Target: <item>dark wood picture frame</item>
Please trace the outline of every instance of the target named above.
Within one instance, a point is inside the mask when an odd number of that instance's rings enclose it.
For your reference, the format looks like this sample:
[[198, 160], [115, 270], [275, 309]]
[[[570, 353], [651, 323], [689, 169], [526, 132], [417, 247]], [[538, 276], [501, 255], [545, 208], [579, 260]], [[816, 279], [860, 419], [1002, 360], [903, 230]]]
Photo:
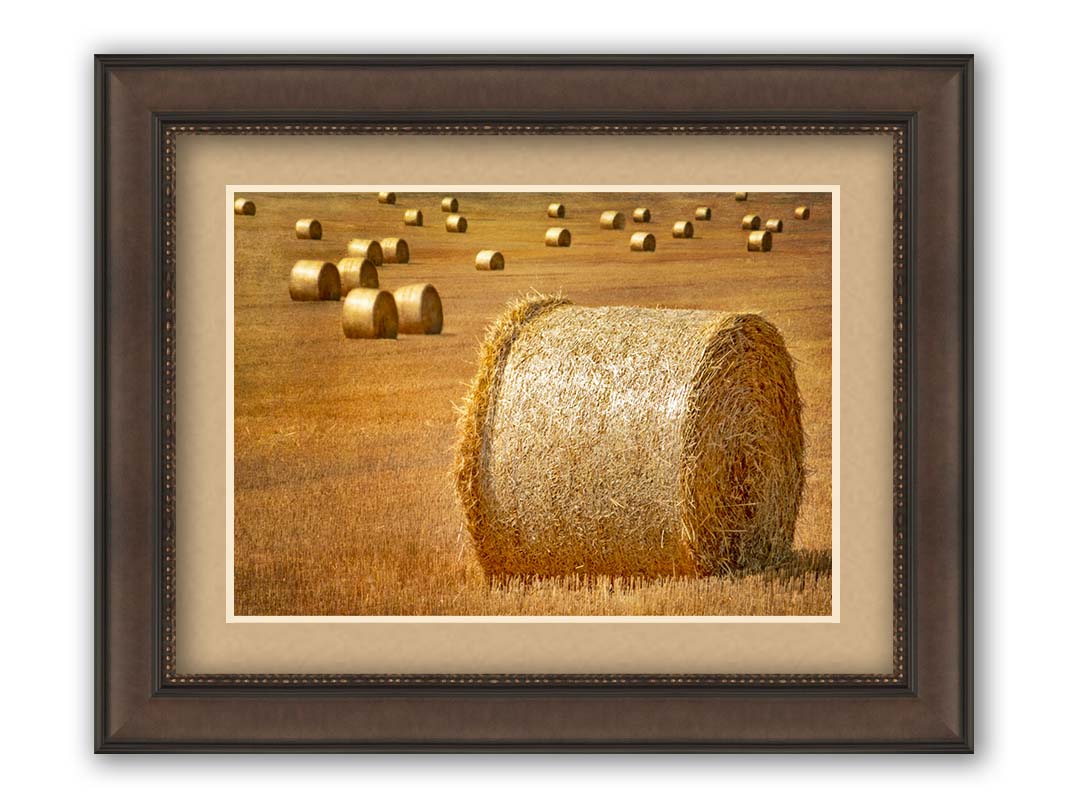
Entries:
[[[973, 739], [972, 642], [972, 220], [973, 62], [971, 56], [826, 56], [522, 57], [384, 56], [98, 56], [96, 62], [96, 742], [98, 752], [249, 751], [843, 751], [971, 752]], [[407, 133], [597, 133], [811, 135], [886, 133], [894, 136], [894, 671], [885, 675], [184, 675], [175, 671], [175, 372], [180, 362], [175, 353], [174, 137], [181, 134]], [[556, 80], [551, 104], [538, 89], [549, 72]], [[594, 98], [582, 88], [592, 79], [599, 88]]]

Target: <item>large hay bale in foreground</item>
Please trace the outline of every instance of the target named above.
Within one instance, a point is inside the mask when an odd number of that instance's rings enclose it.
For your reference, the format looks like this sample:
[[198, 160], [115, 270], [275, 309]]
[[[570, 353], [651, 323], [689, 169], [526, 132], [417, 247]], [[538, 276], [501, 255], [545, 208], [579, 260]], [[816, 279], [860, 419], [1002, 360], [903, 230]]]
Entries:
[[753, 252], [763, 252], [770, 251], [772, 247], [772, 232], [765, 230], [761, 231], [754, 231], [749, 234], [747, 244], [747, 250]]
[[695, 219], [704, 221], [711, 220], [712, 216], [712, 212], [710, 207], [697, 207], [695, 213]]
[[377, 240], [367, 239], [353, 239], [348, 242], [347, 250], [350, 257], [367, 259], [376, 267], [382, 266], [383, 261], [383, 252], [381, 244]]
[[378, 192], [378, 202], [381, 204], [396, 204], [396, 196], [394, 192], [386, 191]]
[[383, 255], [383, 263], [396, 263], [405, 264], [409, 262], [410, 252], [407, 242], [401, 238], [391, 237], [381, 239], [381, 244]]
[[489, 329], [460, 423], [454, 475], [469, 534], [484, 571], [491, 576], [587, 574], [634, 575], [706, 575], [773, 566], [789, 554], [804, 483], [804, 439], [799, 398], [792, 359], [778, 330], [758, 314], [626, 307], [586, 308], [559, 298], [535, 296], [511, 304]]
[[318, 240], [322, 238], [322, 227], [320, 222], [316, 219], [307, 218], [298, 220], [295, 224], [295, 228], [296, 238], [308, 240]]
[[443, 327], [443, 311], [441, 301], [438, 293], [432, 284], [423, 283], [404, 286], [397, 289], [394, 294], [398, 315], [398, 328], [401, 333], [410, 334], [439, 334]]
[[234, 211], [236, 215], [255, 216], [256, 212], [256, 207], [254, 202], [243, 198], [237, 198], [234, 203]]
[[762, 224], [762, 220], [760, 216], [756, 214], [748, 214], [743, 217], [741, 227], [744, 230], [758, 230]]
[[653, 234], [646, 232], [634, 232], [630, 238], [629, 247], [631, 251], [644, 252], [654, 252], [657, 244]]
[[499, 251], [489, 250], [483, 250], [478, 252], [476, 259], [476, 269], [485, 271], [496, 270], [503, 270], [505, 266], [505, 261], [503, 255]]
[[343, 297], [352, 290], [358, 288], [379, 288], [379, 279], [377, 269], [369, 260], [359, 257], [348, 257], [340, 260], [336, 265], [340, 276], [341, 286], [340, 292]]
[[423, 216], [421, 210], [417, 209], [409, 209], [405, 211], [404, 218], [404, 224], [408, 226], [416, 226], [421, 227], [423, 224]]
[[468, 226], [467, 220], [465, 217], [458, 214], [451, 214], [446, 219], [446, 229], [448, 232], [461, 233], [465, 233]]
[[672, 238], [693, 238], [694, 230], [692, 223], [688, 221], [677, 221], [672, 228]]
[[548, 216], [551, 218], [565, 218], [566, 214], [565, 205], [561, 203], [551, 203], [548, 207]]
[[810, 207], [802, 205], [797, 207], [794, 213], [794, 217], [799, 220], [806, 220], [810, 218]]
[[638, 207], [632, 213], [632, 221], [646, 223], [651, 222], [652, 216], [650, 209], [643, 207]]
[[571, 243], [571, 236], [570, 231], [566, 228], [558, 227], [548, 228], [545, 234], [545, 242], [546, 246], [559, 247], [569, 247]]
[[778, 218], [769, 218], [764, 224], [764, 229], [773, 232], [778, 233], [782, 232], [784, 228], [783, 221]]
[[625, 228], [625, 218], [624, 213], [612, 210], [602, 212], [600, 219], [600, 227], [604, 229], [613, 229], [617, 230]]
[[344, 334], [347, 338], [389, 338], [394, 340], [397, 336], [398, 322], [397, 307], [392, 294], [387, 291], [370, 288], [356, 288], [347, 293], [342, 310], [342, 326]]
[[459, 208], [458, 200], [454, 197], [444, 197], [441, 202], [441, 211], [448, 213], [453, 213], [458, 212]]
[[290, 274], [289, 293], [293, 301], [339, 300], [341, 296], [341, 282], [337, 267], [332, 262], [313, 260], [299, 260], [293, 266]]

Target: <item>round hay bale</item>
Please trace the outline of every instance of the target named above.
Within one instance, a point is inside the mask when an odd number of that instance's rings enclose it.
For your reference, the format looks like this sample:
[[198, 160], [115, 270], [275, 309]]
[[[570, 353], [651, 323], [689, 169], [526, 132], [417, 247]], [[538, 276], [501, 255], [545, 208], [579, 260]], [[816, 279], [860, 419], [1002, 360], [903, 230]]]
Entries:
[[444, 197], [441, 202], [441, 211], [448, 213], [455, 213], [459, 211], [459, 206], [458, 199], [454, 197]]
[[772, 232], [764, 230], [762, 231], [754, 231], [750, 233], [748, 237], [747, 250], [753, 252], [763, 252], [770, 251], [772, 247]]
[[346, 296], [342, 310], [342, 326], [344, 334], [347, 338], [364, 338], [368, 339], [383, 338], [397, 338], [398, 322], [397, 306], [393, 297], [388, 291], [371, 288], [353, 288]]
[[289, 290], [290, 298], [295, 301], [340, 300], [341, 295], [341, 282], [337, 267], [332, 262], [312, 260], [299, 260], [294, 265], [290, 272]]
[[651, 233], [645, 232], [635, 232], [630, 239], [629, 247], [631, 251], [646, 252], [651, 252], [655, 251], [656, 245], [655, 237]]
[[393, 192], [383, 191], [378, 193], [378, 202], [381, 204], [396, 204], [396, 194]]
[[558, 227], [554, 227], [547, 230], [545, 234], [545, 242], [546, 246], [557, 247], [569, 247], [571, 244], [571, 235], [569, 229]]
[[383, 255], [383, 263], [396, 263], [405, 264], [409, 262], [410, 254], [408, 245], [404, 239], [393, 237], [381, 239], [381, 244]]
[[600, 227], [604, 229], [610, 229], [619, 230], [625, 228], [625, 218], [624, 213], [612, 210], [602, 212], [600, 219]]
[[548, 216], [551, 218], [565, 218], [566, 212], [564, 204], [560, 203], [551, 203], [548, 207]]
[[423, 283], [399, 287], [394, 293], [399, 321], [399, 332], [407, 334], [439, 334], [443, 327], [443, 313], [441, 301], [438, 293], [432, 284]]
[[748, 192], [737, 191], [734, 196], [735, 201], [746, 201], [748, 198]]
[[762, 221], [759, 215], [755, 214], [748, 214], [743, 217], [741, 227], [744, 230], [757, 230], [760, 228]]
[[575, 306], [558, 297], [536, 296], [511, 304], [488, 330], [459, 425], [454, 475], [470, 538], [484, 571], [491, 576], [593, 574], [625, 575], [707, 575], [753, 570], [781, 563], [790, 551], [804, 483], [804, 435], [793, 361], [778, 330], [760, 315], [694, 310]]
[[414, 226], [421, 227], [423, 224], [423, 216], [421, 210], [417, 209], [409, 209], [405, 211], [404, 218], [404, 224], [408, 226]]
[[695, 218], [698, 220], [702, 220], [704, 221], [711, 220], [712, 216], [711, 207], [698, 207], [695, 212]]
[[499, 251], [487, 250], [478, 251], [476, 258], [476, 269], [488, 271], [493, 270], [503, 270], [505, 266], [504, 256]]
[[810, 207], [802, 205], [796, 208], [794, 213], [794, 217], [799, 220], [808, 220], [810, 217]]
[[243, 198], [237, 198], [234, 203], [234, 211], [236, 215], [255, 216], [256, 212], [256, 207], [254, 202]]
[[317, 219], [300, 219], [295, 224], [296, 239], [309, 239], [318, 240], [322, 238], [322, 226]]
[[783, 221], [778, 218], [769, 218], [764, 225], [764, 229], [768, 231], [779, 233], [783, 231]]
[[672, 234], [673, 238], [693, 238], [694, 230], [692, 223], [688, 221], [677, 221], [672, 228]]
[[465, 217], [458, 214], [451, 214], [446, 219], [446, 229], [448, 232], [465, 233], [467, 229], [467, 220]]
[[378, 271], [368, 259], [347, 257], [342, 259], [336, 264], [340, 277], [340, 293], [343, 297], [355, 288], [379, 288]]
[[632, 221], [646, 223], [651, 221], [652, 217], [650, 209], [642, 207], [638, 207], [632, 213]]
[[353, 239], [348, 242], [347, 249], [349, 256], [359, 258], [364, 258], [368, 260], [376, 267], [382, 266], [383, 260], [383, 251], [381, 245], [377, 240], [367, 239]]

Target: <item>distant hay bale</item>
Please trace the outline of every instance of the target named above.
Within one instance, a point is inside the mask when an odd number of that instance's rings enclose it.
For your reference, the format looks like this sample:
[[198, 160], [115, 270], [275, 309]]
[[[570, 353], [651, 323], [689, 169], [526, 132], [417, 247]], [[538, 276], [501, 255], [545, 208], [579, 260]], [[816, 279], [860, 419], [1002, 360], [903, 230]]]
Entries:
[[600, 227], [604, 229], [614, 229], [616, 230], [623, 229], [625, 225], [625, 218], [624, 213], [612, 210], [602, 212], [600, 219]]
[[705, 220], [703, 221], [711, 220], [712, 216], [711, 207], [698, 207], [695, 212], [695, 218], [698, 220]]
[[548, 207], [548, 216], [551, 218], [565, 218], [566, 212], [564, 204], [560, 203], [551, 203]]
[[383, 263], [394, 263], [405, 264], [409, 262], [410, 252], [407, 242], [401, 238], [391, 237], [381, 239], [381, 244], [383, 255]]
[[405, 211], [404, 218], [404, 224], [410, 226], [416, 226], [421, 227], [423, 224], [423, 216], [421, 210], [417, 209], [409, 209]]
[[748, 237], [747, 250], [754, 252], [763, 252], [770, 251], [772, 247], [772, 232], [765, 230], [760, 231], [754, 231], [750, 233]]
[[459, 205], [458, 200], [454, 197], [444, 197], [441, 202], [441, 211], [448, 213], [454, 213], [459, 211]]
[[548, 228], [545, 234], [545, 242], [546, 246], [559, 247], [569, 247], [571, 244], [571, 235], [569, 229], [558, 227]]
[[379, 288], [379, 280], [377, 270], [369, 260], [359, 257], [348, 257], [340, 260], [337, 264], [341, 284], [340, 293], [343, 297], [354, 288]]
[[383, 260], [383, 251], [381, 245], [377, 240], [367, 239], [353, 239], [348, 242], [347, 249], [349, 256], [354, 257], [366, 258], [376, 267], [382, 266]]
[[289, 292], [291, 299], [297, 301], [339, 300], [341, 296], [341, 282], [337, 267], [332, 262], [312, 260], [299, 260], [293, 266], [290, 273]]
[[692, 223], [688, 221], [679, 221], [674, 224], [672, 231], [673, 238], [693, 238], [694, 230]]
[[744, 230], [757, 230], [760, 228], [762, 221], [760, 216], [756, 214], [748, 214], [743, 217], [741, 227]]
[[810, 218], [810, 207], [803, 205], [796, 208], [794, 213], [794, 217], [799, 220], [806, 220]]
[[234, 211], [236, 215], [255, 216], [256, 212], [256, 207], [254, 202], [243, 198], [237, 198], [234, 203]]
[[381, 204], [396, 204], [396, 194], [393, 192], [383, 191], [378, 193], [378, 202]]
[[458, 214], [451, 214], [446, 219], [446, 229], [448, 232], [465, 233], [467, 229], [467, 220], [465, 217]]
[[342, 326], [345, 337], [367, 339], [386, 338], [393, 339], [397, 338], [398, 322], [397, 306], [391, 293], [373, 288], [353, 288], [346, 296], [342, 310]]
[[804, 435], [793, 361], [778, 330], [760, 315], [694, 310], [575, 306], [558, 297], [533, 296], [509, 305], [487, 332], [459, 424], [454, 477], [469, 536], [484, 571], [491, 577], [518, 575], [710, 575], [759, 569], [783, 563], [790, 552], [804, 484]]
[[783, 231], [783, 221], [778, 218], [771, 218], [765, 221], [764, 228], [765, 230], [779, 233]]
[[643, 207], [638, 207], [632, 213], [632, 217], [633, 221], [646, 223], [651, 221], [652, 217], [650, 209]]
[[394, 292], [398, 317], [398, 328], [401, 333], [410, 334], [424, 334], [431, 335], [440, 333], [443, 326], [443, 314], [441, 301], [438, 293], [432, 284], [424, 283], [402, 286]]
[[631, 235], [629, 246], [631, 251], [636, 251], [651, 252], [655, 251], [656, 245], [655, 237], [651, 233], [645, 232], [636, 232]]
[[299, 239], [310, 239], [319, 240], [322, 236], [322, 226], [318, 220], [309, 218], [307, 219], [301, 219], [296, 222], [295, 227], [296, 237]]
[[735, 201], [746, 201], [748, 198], [748, 192], [737, 191], [734, 196]]
[[499, 251], [489, 250], [483, 250], [478, 252], [476, 259], [476, 269], [488, 271], [491, 270], [503, 270], [505, 266], [505, 261], [503, 255]]

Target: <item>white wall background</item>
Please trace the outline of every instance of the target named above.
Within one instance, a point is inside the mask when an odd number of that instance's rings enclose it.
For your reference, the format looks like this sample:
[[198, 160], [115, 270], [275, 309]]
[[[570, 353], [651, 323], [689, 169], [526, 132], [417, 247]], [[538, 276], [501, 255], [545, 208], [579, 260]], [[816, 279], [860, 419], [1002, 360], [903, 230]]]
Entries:
[[[61, 10], [42, 3], [8, 4], [0, 38], [2, 64], [0, 311], [2, 366], [0, 382], [0, 565], [5, 651], [0, 661], [0, 726], [5, 794], [15, 797], [48, 789], [84, 797], [178, 796], [271, 798], [365, 792], [367, 796], [602, 796], [660, 796], [679, 791], [740, 796], [900, 798], [904, 793], [998, 795], [1062, 788], [1059, 738], [1063, 655], [1064, 543], [1067, 525], [1060, 511], [1067, 486], [1063, 324], [1067, 295], [1065, 247], [1063, 21], [1059, 5], [1023, 2], [985, 6], [926, 2], [632, 3], [403, 2], [239, 2], [178, 0], [167, 3], [99, 2]], [[92, 310], [92, 53], [99, 52], [353, 52], [841, 52], [973, 52], [977, 54], [976, 342], [977, 756], [943, 757], [105, 757], [91, 756]]]

